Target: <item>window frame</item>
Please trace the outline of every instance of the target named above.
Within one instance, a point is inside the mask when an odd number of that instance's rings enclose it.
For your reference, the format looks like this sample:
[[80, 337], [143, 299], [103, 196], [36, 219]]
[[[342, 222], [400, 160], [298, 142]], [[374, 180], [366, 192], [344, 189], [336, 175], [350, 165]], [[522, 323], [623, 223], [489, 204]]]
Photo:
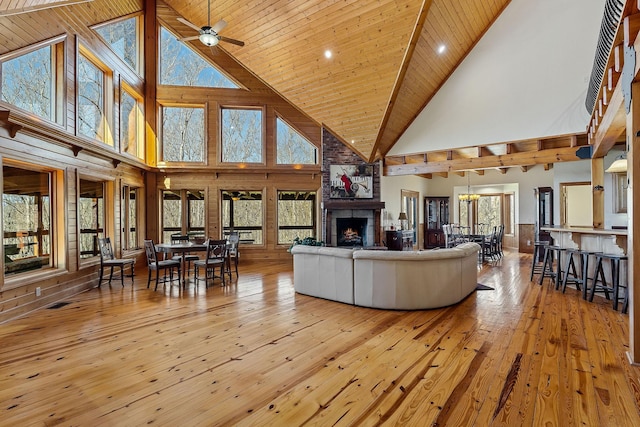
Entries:
[[[280, 231], [285, 230], [311, 230], [312, 232], [310, 236], [296, 236], [301, 238], [308, 237], [318, 238], [318, 226], [317, 222], [318, 212], [318, 192], [315, 190], [287, 190], [277, 189], [276, 192], [276, 236], [276, 245], [289, 246], [293, 244], [293, 240], [286, 242], [280, 240]], [[311, 215], [311, 225], [303, 226], [291, 225], [293, 226], [285, 225], [281, 225], [280, 218], [280, 208], [281, 210], [280, 201], [281, 203], [280, 194], [283, 193], [292, 193], [290, 192], [303, 193], [313, 193], [314, 197], [312, 202]], [[307, 200], [299, 200], [302, 201], [309, 201]]]
[[[13, 60], [46, 47], [51, 47], [51, 70], [52, 74], [51, 91], [51, 118], [43, 117], [3, 100], [0, 93], [0, 104], [6, 106], [12, 110], [16, 109], [31, 117], [37, 117], [49, 123], [64, 128], [66, 121], [66, 71], [66, 65], [65, 56], [67, 35], [61, 35], [43, 41], [2, 55], [0, 55], [0, 64]], [[2, 74], [0, 66], [0, 79]], [[0, 91], [2, 86], [0, 80]]]
[[[76, 110], [75, 115], [75, 135], [80, 138], [86, 139], [94, 143], [100, 143], [114, 148], [115, 144], [113, 132], [113, 128], [114, 82], [114, 71], [102, 61], [95, 54], [82, 44], [79, 43], [77, 48], [75, 76], [75, 106]], [[102, 105], [103, 109], [102, 126], [102, 139], [91, 137], [80, 133], [80, 98], [79, 69], [81, 57], [86, 60], [103, 73], [103, 85], [102, 89], [103, 95]]]
[[[209, 113], [208, 103], [160, 103], [158, 106], [158, 139], [157, 150], [158, 166], [174, 166], [183, 168], [187, 168], [191, 166], [197, 167], [208, 164], [208, 111]], [[190, 108], [194, 109], [198, 108], [203, 110], [203, 128], [202, 132], [203, 138], [202, 157], [202, 161], [167, 161], [164, 157], [164, 108]]]
[[[266, 138], [267, 134], [266, 117], [266, 110], [264, 106], [231, 105], [226, 104], [219, 106], [218, 115], [218, 142], [218, 163], [225, 165], [252, 166], [265, 166], [267, 161], [267, 149]], [[261, 135], [260, 141], [261, 159], [259, 162], [237, 162], [225, 161], [224, 158], [224, 110], [237, 110], [260, 111], [261, 119], [260, 127]]]
[[[129, 69], [135, 72], [139, 76], [144, 76], [144, 16], [143, 12], [137, 12], [135, 13], [119, 17], [115, 19], [98, 24], [90, 27], [109, 50]], [[113, 49], [111, 44], [98, 32], [99, 29], [121, 22], [126, 21], [130, 19], [135, 19], [136, 24], [135, 27], [137, 49], [136, 50], [136, 66], [133, 67]]]
[[[275, 165], [279, 167], [293, 166], [296, 169], [300, 169], [308, 167], [318, 166], [320, 161], [319, 157], [320, 149], [314, 144], [298, 129], [282, 116], [278, 114], [276, 114], [274, 122], [275, 124], [275, 136], [274, 138], [275, 142], [274, 147], [275, 145]], [[281, 163], [278, 161], [279, 151], [278, 125], [278, 121], [281, 121], [285, 125], [294, 131], [295, 133], [312, 147], [315, 149], [315, 158], [313, 163]]]
[[[242, 235], [242, 231], [260, 231], [261, 243], [251, 243], [251, 247], [264, 247], [266, 244], [266, 214], [265, 195], [268, 191], [264, 188], [260, 189], [249, 189], [245, 188], [241, 189], [237, 187], [231, 186], [231, 188], [219, 189], [219, 207], [220, 211], [219, 218], [219, 225], [222, 236], [226, 238], [231, 231], [237, 231], [241, 234], [240, 241], [241, 244], [248, 244], [248, 242], [243, 242]], [[261, 197], [260, 199], [261, 205], [260, 226], [250, 226], [242, 225], [238, 226], [230, 220], [229, 225], [225, 226], [224, 221], [224, 211], [225, 193], [260, 193]]]
[[[190, 189], [174, 189], [164, 188], [160, 190], [159, 200], [160, 206], [159, 205], [160, 213], [159, 217], [160, 225], [160, 240], [164, 243], [170, 243], [170, 241], [165, 241], [165, 233], [172, 234], [183, 234], [204, 237], [208, 236], [207, 231], [207, 191], [205, 188], [196, 190]], [[169, 192], [178, 194], [180, 198], [180, 224], [179, 229], [175, 227], [167, 231], [164, 222], [164, 212], [165, 208], [164, 204], [165, 198], [164, 196], [165, 192]], [[204, 206], [203, 218], [204, 222], [203, 227], [198, 227], [192, 226], [190, 215], [191, 201], [188, 194], [195, 191], [201, 192], [204, 200], [203, 206]]]
[[[113, 181], [97, 176], [91, 176], [78, 174], [76, 181], [76, 213], [77, 217], [76, 221], [77, 231], [77, 247], [76, 254], [80, 268], [94, 265], [100, 262], [100, 254], [97, 245], [97, 239], [101, 237], [106, 237], [111, 236], [110, 230], [113, 223]], [[98, 228], [96, 231], [96, 245], [94, 255], [82, 258], [82, 244], [81, 240], [82, 234], [80, 209], [81, 191], [81, 181], [98, 183], [102, 183], [103, 198], [103, 222], [102, 229]]]
[[[127, 184], [126, 183], [121, 186], [121, 226], [122, 232], [121, 239], [123, 251], [133, 251], [142, 249], [140, 233], [142, 223], [141, 200], [143, 191], [141, 187]], [[134, 224], [136, 235], [135, 242], [132, 243], [130, 237], [131, 230], [130, 211], [130, 197], [128, 197], [132, 191], [135, 193], [135, 201]]]
[[[2, 264], [2, 273], [0, 277], [0, 290], [5, 291], [22, 287], [28, 282], [32, 282], [44, 278], [50, 278], [55, 275], [63, 274], [66, 269], [65, 256], [65, 240], [58, 237], [64, 235], [65, 223], [64, 213], [65, 189], [65, 175], [64, 170], [33, 163], [14, 160], [10, 158], [4, 158], [0, 156], [0, 163], [2, 167], [7, 166], [31, 170], [35, 172], [45, 173], [49, 175], [50, 220], [49, 229], [50, 250], [49, 259], [49, 266], [41, 269], [27, 271], [6, 278], [4, 271], [4, 260]], [[0, 203], [0, 227], [4, 237], [4, 213], [2, 203]], [[0, 168], [0, 186], [4, 194], [4, 176]]]
[[[146, 161], [146, 142], [144, 136], [144, 124], [145, 120], [144, 99], [134, 88], [122, 79], [120, 83], [118, 116], [119, 124], [118, 141], [119, 139], [119, 150], [122, 154], [134, 157], [144, 162]], [[135, 133], [136, 155], [124, 150], [123, 133], [123, 113], [122, 106], [123, 92], [135, 100], [135, 107], [139, 113], [135, 115], [135, 122], [136, 126]]]

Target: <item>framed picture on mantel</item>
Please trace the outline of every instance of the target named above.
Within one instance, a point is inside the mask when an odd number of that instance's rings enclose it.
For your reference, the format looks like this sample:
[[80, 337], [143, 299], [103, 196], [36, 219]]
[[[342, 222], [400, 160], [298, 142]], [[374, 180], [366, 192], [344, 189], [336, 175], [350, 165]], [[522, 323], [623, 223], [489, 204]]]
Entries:
[[360, 165], [330, 165], [330, 179], [331, 185], [330, 198], [335, 199], [356, 199], [365, 198], [363, 199], [373, 198], [373, 165], [365, 164]]

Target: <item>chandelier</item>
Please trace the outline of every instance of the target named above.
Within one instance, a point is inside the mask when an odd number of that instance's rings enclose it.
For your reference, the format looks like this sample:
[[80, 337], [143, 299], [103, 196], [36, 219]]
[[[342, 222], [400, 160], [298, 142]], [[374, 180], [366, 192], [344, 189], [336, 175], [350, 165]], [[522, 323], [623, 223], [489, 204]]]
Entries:
[[467, 193], [457, 195], [460, 201], [465, 201], [469, 203], [480, 198], [480, 195], [471, 193], [470, 188], [470, 173], [466, 171], [467, 177]]

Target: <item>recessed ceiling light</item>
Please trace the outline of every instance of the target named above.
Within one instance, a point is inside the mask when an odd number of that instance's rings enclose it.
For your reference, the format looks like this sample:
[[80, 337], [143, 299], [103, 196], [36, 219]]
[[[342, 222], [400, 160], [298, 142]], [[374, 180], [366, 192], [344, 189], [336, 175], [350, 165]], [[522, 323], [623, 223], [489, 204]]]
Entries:
[[446, 50], [446, 46], [444, 45], [440, 45], [437, 50], [438, 54], [442, 54]]
[[351, 143], [354, 144], [355, 142], [355, 140], [351, 140]]
[[329, 49], [325, 50], [324, 55], [327, 59], [330, 59], [332, 57], [332, 53]]

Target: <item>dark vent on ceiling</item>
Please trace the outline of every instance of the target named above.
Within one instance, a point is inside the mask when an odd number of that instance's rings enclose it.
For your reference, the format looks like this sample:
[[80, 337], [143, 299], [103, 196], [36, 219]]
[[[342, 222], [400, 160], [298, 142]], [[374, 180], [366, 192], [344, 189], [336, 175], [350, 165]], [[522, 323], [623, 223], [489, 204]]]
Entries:
[[57, 309], [65, 306], [71, 303], [69, 302], [58, 302], [48, 307], [48, 309]]
[[604, 14], [602, 22], [591, 75], [585, 103], [586, 108], [589, 114], [593, 112], [600, 88], [602, 84], [609, 57], [620, 21], [624, 5], [624, 0], [607, 0], [605, 5]]

